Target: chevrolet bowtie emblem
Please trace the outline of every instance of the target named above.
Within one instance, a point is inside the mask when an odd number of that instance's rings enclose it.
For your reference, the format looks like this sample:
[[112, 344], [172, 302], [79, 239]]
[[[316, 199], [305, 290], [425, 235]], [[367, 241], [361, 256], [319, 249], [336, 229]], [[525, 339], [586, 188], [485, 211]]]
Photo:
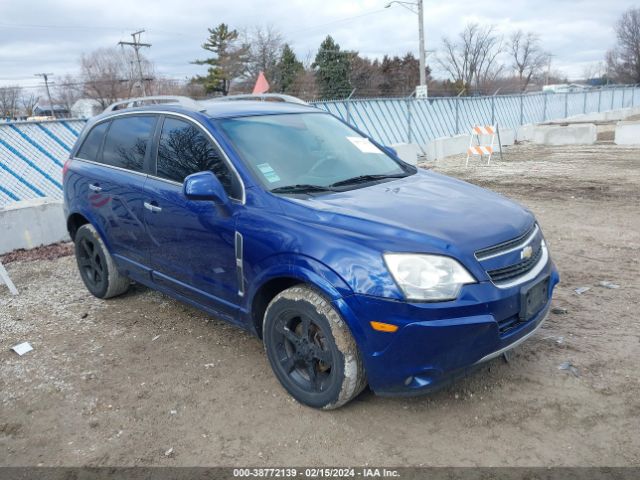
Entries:
[[520, 252], [520, 256], [522, 260], [527, 259], [531, 258], [531, 257], [533, 253], [533, 249], [531, 246], [527, 246]]

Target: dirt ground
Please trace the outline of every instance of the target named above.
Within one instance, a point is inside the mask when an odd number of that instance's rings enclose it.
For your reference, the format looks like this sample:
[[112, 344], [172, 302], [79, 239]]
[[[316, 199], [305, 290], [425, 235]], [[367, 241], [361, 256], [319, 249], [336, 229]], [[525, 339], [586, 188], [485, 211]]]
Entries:
[[[583, 147], [546, 147], [523, 145], [512, 147], [486, 167], [476, 160], [465, 170], [461, 156], [440, 162], [434, 169], [504, 193], [529, 207], [539, 218], [563, 280], [555, 295], [554, 305], [569, 312], [552, 315], [536, 335], [516, 349], [509, 364], [497, 358], [471, 376], [433, 395], [415, 398], [379, 398], [368, 391], [339, 411], [321, 412], [299, 405], [284, 392], [271, 372], [260, 340], [158, 293], [137, 286], [124, 296], [104, 302], [91, 297], [82, 285], [72, 257], [13, 261], [6, 266], [21, 294], [14, 298], [0, 285], [0, 465], [163, 465], [286, 466], [319, 465], [610, 466], [640, 465], [640, 327], [638, 316], [640, 285], [640, 150], [606, 145]], [[10, 351], [10, 346], [29, 340], [35, 349], [21, 357]], [[612, 281], [620, 288], [604, 288], [600, 281]], [[573, 289], [591, 287], [579, 296]], [[558, 369], [567, 361], [574, 369]]]

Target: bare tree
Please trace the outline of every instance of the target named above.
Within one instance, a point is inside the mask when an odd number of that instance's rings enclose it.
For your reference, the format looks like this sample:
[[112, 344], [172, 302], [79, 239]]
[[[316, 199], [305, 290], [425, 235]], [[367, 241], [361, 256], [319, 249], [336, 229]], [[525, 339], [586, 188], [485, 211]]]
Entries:
[[[80, 63], [84, 95], [99, 102], [103, 108], [118, 100], [140, 94], [141, 90], [138, 77], [137, 64], [134, 64], [133, 52], [123, 50], [115, 48], [101, 48], [90, 53], [82, 55]], [[153, 78], [153, 66], [146, 58], [142, 57], [143, 78], [148, 79]]]
[[5, 117], [14, 118], [18, 116], [19, 102], [22, 92], [22, 87], [15, 85], [0, 87], [0, 117]]
[[509, 51], [513, 64], [512, 66], [518, 77], [521, 90], [525, 91], [532, 79], [544, 69], [547, 64], [550, 56], [541, 49], [539, 36], [531, 32], [524, 33], [521, 29], [511, 34], [509, 45]]
[[71, 75], [67, 74], [57, 81], [54, 85], [53, 91], [54, 103], [61, 105], [69, 112], [76, 101], [82, 97], [82, 90], [81, 85], [76, 78]]
[[591, 80], [596, 79], [598, 80], [606, 78], [606, 72], [607, 70], [606, 63], [602, 61], [589, 64], [583, 68], [583, 75], [585, 80]]
[[469, 23], [460, 34], [456, 42], [445, 37], [442, 41], [444, 54], [438, 59], [438, 63], [449, 73], [455, 84], [459, 84], [461, 88], [468, 91], [472, 88], [479, 90], [498, 76], [503, 71], [503, 66], [499, 61], [499, 57], [503, 50], [502, 38], [495, 34], [493, 26], [482, 27], [476, 23]]
[[244, 32], [244, 44], [248, 45], [249, 49], [247, 61], [247, 75], [250, 81], [254, 82], [260, 71], [264, 72], [267, 80], [275, 85], [277, 81], [277, 65], [280, 58], [284, 42], [283, 35], [274, 27], [269, 25], [265, 27], [255, 27], [253, 30]]
[[608, 52], [606, 58], [608, 70], [616, 81], [623, 82], [636, 83], [640, 82], [640, 8], [631, 8], [623, 14], [616, 24], [615, 29], [617, 39], [617, 43], [613, 50]]
[[39, 101], [39, 96], [34, 93], [24, 94], [21, 98], [21, 106], [24, 113], [27, 117], [32, 116], [35, 108]]

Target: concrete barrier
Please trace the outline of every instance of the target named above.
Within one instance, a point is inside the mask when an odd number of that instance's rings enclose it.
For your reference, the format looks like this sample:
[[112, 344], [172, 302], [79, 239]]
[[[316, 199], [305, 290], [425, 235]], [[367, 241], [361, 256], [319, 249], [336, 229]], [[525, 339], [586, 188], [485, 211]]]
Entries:
[[466, 152], [469, 145], [469, 135], [459, 135], [451, 137], [446, 137], [438, 138], [428, 143], [425, 148], [427, 160], [436, 160]]
[[587, 122], [601, 122], [620, 121], [632, 116], [640, 114], [640, 107], [631, 107], [628, 108], [583, 114], [572, 116], [565, 119], [555, 121], [552, 123], [564, 123]]
[[617, 123], [615, 130], [615, 134], [614, 143], [618, 145], [640, 145], [640, 122], [621, 121]]
[[593, 124], [571, 124], [566, 126], [554, 125], [544, 125], [534, 126], [532, 143], [548, 145], [587, 145], [594, 144], [597, 140], [597, 127]]
[[402, 143], [390, 145], [396, 152], [399, 157], [404, 161], [412, 165], [417, 165], [418, 157], [423, 154], [422, 150], [419, 145], [416, 144]]
[[[451, 137], [446, 137], [438, 138], [425, 145], [425, 149], [427, 160], [431, 161], [441, 159], [450, 156], [466, 153], [469, 146], [470, 139], [470, 135], [465, 134]], [[500, 139], [502, 146], [514, 145], [516, 138], [516, 131], [512, 129], [500, 130]], [[490, 145], [491, 141], [491, 136], [480, 136], [479, 139], [482, 145]], [[497, 136], [494, 145], [496, 154], [499, 149]]]
[[29, 249], [58, 242], [69, 239], [66, 227], [61, 201], [44, 198], [37, 198], [8, 204], [5, 208], [0, 209], [0, 255], [16, 249]]
[[523, 125], [517, 128], [515, 135], [515, 140], [519, 142], [526, 141], [533, 141], [536, 125], [532, 124], [526, 124], [528, 125]]

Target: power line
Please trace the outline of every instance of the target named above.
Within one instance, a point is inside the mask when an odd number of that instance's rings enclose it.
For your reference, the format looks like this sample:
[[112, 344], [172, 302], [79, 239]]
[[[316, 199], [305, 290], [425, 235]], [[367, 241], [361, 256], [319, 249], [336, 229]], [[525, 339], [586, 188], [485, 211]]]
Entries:
[[326, 23], [308, 27], [302, 29], [286, 32], [284, 33], [290, 35], [298, 33], [302, 33], [338, 23], [360, 18], [378, 13], [384, 12], [386, 9], [380, 9], [376, 10], [367, 12], [357, 15], [334, 20]]
[[137, 63], [140, 83], [143, 96], [146, 96], [146, 89], [144, 83], [145, 79], [143, 75], [139, 51], [141, 47], [146, 47], [150, 48], [152, 45], [148, 43], [140, 43], [141, 34], [145, 32], [144, 28], [143, 30], [138, 31], [131, 34], [133, 41], [131, 42], [127, 42], [121, 41], [117, 43], [122, 46], [126, 45], [131, 46], [134, 48]]

